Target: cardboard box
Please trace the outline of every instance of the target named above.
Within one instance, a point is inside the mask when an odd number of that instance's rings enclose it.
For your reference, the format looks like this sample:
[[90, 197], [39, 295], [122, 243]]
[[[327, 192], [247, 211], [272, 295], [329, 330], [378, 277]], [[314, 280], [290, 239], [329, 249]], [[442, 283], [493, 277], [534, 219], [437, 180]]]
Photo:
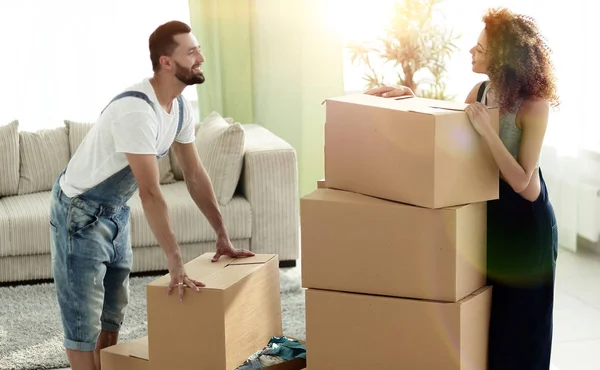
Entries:
[[311, 288], [456, 302], [486, 284], [486, 203], [482, 202], [440, 209], [430, 209], [408, 205], [350, 192], [332, 189], [317, 189], [300, 200], [302, 245], [302, 285], [306, 288]]
[[296, 358], [282, 363], [269, 366], [263, 367], [263, 370], [301, 370], [306, 369], [306, 359]]
[[491, 296], [491, 287], [485, 287], [457, 303], [447, 303], [309, 289], [306, 292], [307, 367], [312, 370], [333, 369], [367, 369], [390, 370], [406, 369], [417, 370], [487, 370], [487, 353]]
[[325, 188], [326, 188], [325, 179], [322, 179], [317, 181], [317, 187], [318, 189]]
[[102, 370], [149, 370], [148, 336], [128, 342], [119, 343], [113, 346], [106, 348], [101, 351], [101, 364]]
[[258, 254], [253, 257], [238, 259], [223, 257], [217, 262], [210, 262], [214, 253], [207, 253], [185, 264], [187, 275], [207, 285], [199, 293], [186, 289], [183, 302], [179, 302], [178, 295], [175, 291], [169, 296], [165, 293], [170, 279], [169, 275], [164, 276], [147, 285], [147, 310], [150, 362], [150, 370], [176, 369], [181, 370], [233, 370], [243, 363], [255, 352], [261, 350], [272, 337], [282, 335], [282, 324], [279, 277], [279, 261], [277, 255], [265, 254]]
[[[398, 100], [362, 94], [353, 94], [326, 100], [325, 151], [325, 175], [327, 187], [351, 191], [428, 208], [438, 208], [497, 199], [499, 195], [499, 170], [486, 144], [472, 126], [464, 110], [467, 104], [420, 98]], [[498, 109], [489, 109], [494, 127], [498, 131], [499, 118]]]

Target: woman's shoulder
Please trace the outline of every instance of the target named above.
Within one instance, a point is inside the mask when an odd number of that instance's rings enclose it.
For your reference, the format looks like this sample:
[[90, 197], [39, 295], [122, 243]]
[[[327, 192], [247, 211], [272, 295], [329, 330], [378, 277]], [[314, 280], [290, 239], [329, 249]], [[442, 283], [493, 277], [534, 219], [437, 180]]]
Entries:
[[470, 104], [475, 102], [478, 100], [478, 96], [480, 91], [480, 89], [484, 88], [487, 83], [487, 81], [483, 81], [476, 83], [474, 87], [472, 89], [468, 94], [465, 100], [465, 104]]
[[535, 97], [524, 97], [517, 111], [516, 122], [517, 126], [521, 129], [529, 123], [536, 123], [536, 127], [540, 123], [547, 124], [550, 103], [546, 99]]
[[550, 104], [548, 100], [542, 98], [536, 97], [526, 97], [522, 98], [522, 102], [519, 109], [520, 113], [524, 113], [530, 115], [547, 114], [549, 110]]

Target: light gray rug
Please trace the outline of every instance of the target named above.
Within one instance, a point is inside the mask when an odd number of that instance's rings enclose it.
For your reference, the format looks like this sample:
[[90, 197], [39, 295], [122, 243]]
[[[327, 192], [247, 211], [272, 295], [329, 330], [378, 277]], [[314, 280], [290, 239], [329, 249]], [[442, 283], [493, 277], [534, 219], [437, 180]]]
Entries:
[[[53, 284], [26, 285], [0, 288], [0, 370], [45, 369], [54, 369], [68, 367], [68, 363], [62, 342], [63, 338], [58, 307]], [[305, 307], [304, 292], [301, 287], [300, 267], [280, 269], [280, 278], [284, 334], [299, 339], [305, 339]], [[127, 341], [147, 335], [145, 285], [157, 277], [133, 277], [130, 282], [131, 296], [126, 318], [120, 336], [120, 341]]]

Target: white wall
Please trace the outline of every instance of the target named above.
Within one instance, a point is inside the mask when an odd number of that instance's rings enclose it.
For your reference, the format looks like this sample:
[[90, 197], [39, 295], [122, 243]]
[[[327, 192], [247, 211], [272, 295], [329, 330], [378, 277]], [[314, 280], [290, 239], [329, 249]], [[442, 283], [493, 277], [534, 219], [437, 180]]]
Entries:
[[[100, 1], [78, 0], [20, 0], [0, 2], [0, 29], [2, 52], [0, 60], [0, 69], [3, 73], [2, 89], [0, 89], [0, 125], [17, 118], [20, 123], [20, 129], [30, 131], [61, 126], [64, 119], [93, 121], [112, 97], [128, 86], [152, 74], [148, 48], [148, 37], [157, 26], [167, 21], [175, 19], [189, 23], [188, 0], [104, 0]], [[196, 100], [196, 91], [193, 87], [185, 90], [186, 97]]]

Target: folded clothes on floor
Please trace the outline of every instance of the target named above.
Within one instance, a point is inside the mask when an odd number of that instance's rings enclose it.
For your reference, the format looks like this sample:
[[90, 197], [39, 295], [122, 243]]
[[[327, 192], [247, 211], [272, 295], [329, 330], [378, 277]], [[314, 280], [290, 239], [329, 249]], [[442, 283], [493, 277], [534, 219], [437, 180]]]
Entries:
[[280, 337], [272, 337], [268, 344], [262, 350], [258, 351], [251, 356], [240, 366], [235, 370], [259, 370], [265, 367], [291, 360], [295, 358], [301, 358], [306, 359], [306, 346], [299, 341], [290, 339], [284, 336]]

